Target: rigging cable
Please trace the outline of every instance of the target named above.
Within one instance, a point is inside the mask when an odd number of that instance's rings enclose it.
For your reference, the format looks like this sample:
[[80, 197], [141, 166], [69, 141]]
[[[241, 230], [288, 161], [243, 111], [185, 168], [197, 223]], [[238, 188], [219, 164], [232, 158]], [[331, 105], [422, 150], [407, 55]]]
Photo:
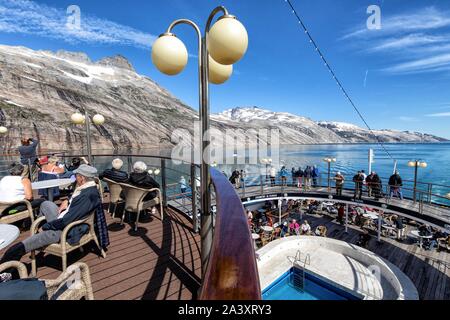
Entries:
[[333, 77], [333, 78], [344, 95], [350, 103], [370, 132], [376, 139], [378, 143], [392, 160], [395, 160], [390, 153], [386, 148], [383, 143], [371, 128], [347, 92], [344, 88], [340, 81], [331, 67], [325, 58], [322, 52], [319, 48], [317, 44], [312, 37], [310, 33], [295, 9], [290, 0], [284, 0], [291, 8], [292, 12], [296, 17], [299, 23], [303, 29], [308, 38], [310, 43], [314, 46], [315, 50], [319, 55], [321, 59]]

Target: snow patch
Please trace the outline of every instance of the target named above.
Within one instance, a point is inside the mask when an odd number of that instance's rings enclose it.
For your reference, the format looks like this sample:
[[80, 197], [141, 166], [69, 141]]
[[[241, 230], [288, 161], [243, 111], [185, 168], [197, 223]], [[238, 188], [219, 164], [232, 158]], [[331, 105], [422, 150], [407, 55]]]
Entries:
[[14, 105], [20, 107], [24, 107], [24, 106], [14, 102], [10, 100], [6, 100], [5, 102], [11, 105]]
[[87, 84], [91, 84], [93, 77], [83, 77], [74, 75], [64, 71], [62, 72], [68, 77], [83, 83]]

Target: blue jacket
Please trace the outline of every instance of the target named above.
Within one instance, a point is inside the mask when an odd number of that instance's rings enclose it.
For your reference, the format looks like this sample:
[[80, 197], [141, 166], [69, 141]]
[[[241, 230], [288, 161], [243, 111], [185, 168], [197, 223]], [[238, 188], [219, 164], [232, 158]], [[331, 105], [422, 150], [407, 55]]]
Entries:
[[312, 177], [318, 177], [319, 175], [319, 170], [316, 166], [316, 168], [313, 168], [312, 173]]
[[288, 172], [287, 169], [283, 168], [285, 169], [281, 169], [280, 174], [281, 177], [286, 177], [288, 176]]

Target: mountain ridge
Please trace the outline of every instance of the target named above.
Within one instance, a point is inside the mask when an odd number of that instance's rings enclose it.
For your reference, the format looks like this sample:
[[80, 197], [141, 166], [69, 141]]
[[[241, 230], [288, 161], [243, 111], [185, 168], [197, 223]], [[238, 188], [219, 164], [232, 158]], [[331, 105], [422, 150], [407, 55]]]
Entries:
[[[99, 112], [107, 119], [104, 125], [92, 125], [92, 144], [94, 149], [128, 149], [171, 148], [175, 144], [171, 139], [173, 132], [178, 129], [187, 130], [192, 136], [194, 132], [194, 122], [199, 120], [197, 111], [184, 103], [149, 77], [136, 73], [131, 63], [121, 55], [106, 57], [94, 62], [84, 52], [52, 51], [37, 51], [24, 47], [16, 47], [0, 45], [0, 125], [6, 125], [10, 129], [5, 136], [0, 137], [4, 150], [15, 150], [22, 135], [40, 137], [44, 148], [54, 150], [81, 150], [85, 145], [84, 127], [73, 125], [70, 121], [70, 117], [73, 113], [87, 110], [91, 117]], [[275, 128], [280, 131], [280, 144], [301, 144], [375, 142], [374, 138], [369, 136], [363, 129], [347, 133], [322, 125], [308, 118], [256, 108], [251, 109], [235, 108], [221, 113], [211, 115], [211, 127], [221, 130], [231, 129], [237, 134], [239, 141], [245, 141], [245, 130]], [[408, 142], [413, 140], [431, 142], [441, 141], [439, 137], [424, 134], [420, 137], [415, 134], [402, 134], [399, 140], [386, 134], [386, 141]]]

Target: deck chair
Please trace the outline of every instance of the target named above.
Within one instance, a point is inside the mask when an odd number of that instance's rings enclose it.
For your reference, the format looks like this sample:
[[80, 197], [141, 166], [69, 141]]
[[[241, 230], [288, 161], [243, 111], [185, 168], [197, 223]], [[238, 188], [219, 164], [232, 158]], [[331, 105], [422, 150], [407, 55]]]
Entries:
[[[82, 248], [86, 244], [93, 240], [101, 252], [102, 257], [105, 258], [106, 257], [106, 253], [100, 245], [96, 235], [94, 227], [95, 211], [93, 211], [89, 216], [82, 220], [76, 221], [66, 226], [62, 232], [60, 242], [55, 244], [52, 244], [44, 248], [38, 249], [39, 251], [50, 254], [58, 256], [62, 258], [62, 267], [63, 273], [67, 268], [67, 254], [77, 249]], [[67, 242], [67, 237], [70, 230], [71, 230], [74, 226], [85, 224], [89, 225], [89, 230], [87, 234], [83, 235], [78, 244], [72, 245]], [[37, 234], [40, 224], [45, 221], [45, 217], [41, 217], [34, 221], [31, 227], [31, 235]], [[31, 253], [32, 267], [32, 275], [37, 275], [36, 256], [34, 249]]]
[[317, 236], [326, 237], [327, 235], [327, 230], [326, 226], [318, 226], [315, 231], [315, 233]]
[[[49, 280], [39, 279], [44, 281], [49, 301], [50, 300], [79, 300], [83, 298], [87, 300], [94, 300], [92, 285], [88, 266], [84, 263], [78, 263], [74, 264], [60, 275], [56, 280]], [[18, 271], [20, 279], [24, 279], [28, 278], [27, 268], [23, 263], [16, 261], [11, 261], [0, 265], [0, 273], [4, 271], [12, 268]]]
[[263, 232], [260, 237], [262, 245], [264, 246], [273, 240], [274, 236], [274, 232], [272, 231], [271, 233]]
[[4, 215], [0, 217], [0, 224], [9, 224], [29, 218], [30, 218], [33, 224], [34, 220], [33, 210], [30, 202], [26, 200], [19, 200], [21, 201], [7, 202], [0, 202], [0, 213], [10, 207], [14, 205], [20, 204], [24, 204], [27, 206], [27, 210], [8, 215], [8, 213], [4, 213]]
[[[107, 183], [110, 195], [110, 204], [108, 208], [108, 213], [114, 218], [115, 214], [117, 210], [117, 206], [119, 203], [123, 203], [125, 201], [120, 197], [122, 190], [122, 186], [118, 183], [106, 178], [102, 179]], [[114, 205], [114, 212], [110, 212], [111, 206], [113, 203]]]
[[[132, 212], [136, 212], [137, 214], [134, 230], [137, 231], [139, 219], [141, 211], [150, 208], [159, 204], [160, 210], [161, 220], [163, 220], [163, 207], [161, 193], [160, 189], [156, 188], [150, 189], [145, 189], [141, 188], [128, 184], [120, 183], [125, 196], [125, 208], [122, 216], [121, 223], [123, 224], [124, 217], [126, 211]], [[144, 201], [145, 196], [151, 192], [157, 192], [156, 197], [148, 201]]]

